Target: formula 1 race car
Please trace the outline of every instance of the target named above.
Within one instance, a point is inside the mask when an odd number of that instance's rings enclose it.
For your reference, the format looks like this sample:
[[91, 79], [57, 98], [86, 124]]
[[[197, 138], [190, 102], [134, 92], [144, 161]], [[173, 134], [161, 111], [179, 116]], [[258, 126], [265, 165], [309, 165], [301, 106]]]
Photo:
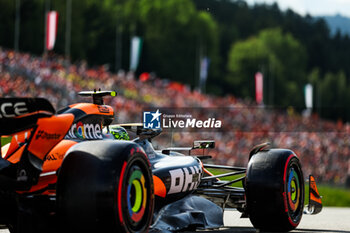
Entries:
[[[166, 232], [197, 228], [218, 228], [223, 225], [223, 208], [235, 208], [242, 213], [242, 217], [249, 217], [254, 227], [264, 231], [288, 231], [294, 229], [300, 222], [303, 213], [315, 214], [321, 211], [322, 206], [313, 175], [309, 177], [310, 183], [308, 208], [304, 211], [304, 177], [298, 157], [289, 149], [270, 149], [267, 143], [257, 146], [250, 152], [248, 167], [221, 166], [202, 163], [211, 156], [194, 152], [214, 148], [215, 141], [194, 141], [193, 146], [186, 148], [167, 148], [160, 150], [155, 150], [152, 145], [152, 139], [161, 133], [161, 129], [147, 129], [141, 124], [112, 125], [114, 114], [113, 108], [103, 103], [103, 96], [115, 96], [115, 92], [105, 91], [86, 91], [78, 94], [92, 97], [94, 103], [80, 103], [71, 105], [57, 112], [47, 100], [42, 98], [0, 98], [0, 136], [11, 141], [1, 147], [0, 168], [0, 224], [9, 229], [11, 233], [34, 232]], [[221, 181], [221, 177], [238, 177], [228, 181]], [[212, 175], [213, 168], [221, 173]]]

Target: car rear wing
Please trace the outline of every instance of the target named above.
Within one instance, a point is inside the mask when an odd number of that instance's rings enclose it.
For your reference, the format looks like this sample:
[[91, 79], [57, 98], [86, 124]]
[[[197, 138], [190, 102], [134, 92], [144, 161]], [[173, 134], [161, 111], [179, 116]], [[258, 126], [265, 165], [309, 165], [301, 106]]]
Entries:
[[35, 126], [38, 118], [47, 117], [51, 116], [55, 114], [55, 110], [49, 101], [43, 98], [0, 98], [0, 135], [8, 135], [16, 133]]

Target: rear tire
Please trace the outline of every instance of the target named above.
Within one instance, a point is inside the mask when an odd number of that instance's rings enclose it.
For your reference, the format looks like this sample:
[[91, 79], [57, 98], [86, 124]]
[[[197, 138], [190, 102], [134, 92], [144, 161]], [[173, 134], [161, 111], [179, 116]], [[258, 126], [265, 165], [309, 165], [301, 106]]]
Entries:
[[61, 232], [143, 232], [147, 231], [152, 220], [154, 204], [153, 183], [152, 175], [150, 165], [147, 157], [141, 148], [134, 143], [121, 141], [115, 142], [92, 142], [80, 143], [70, 151], [64, 160], [59, 174], [57, 186], [57, 195], [58, 211], [62, 224]]
[[271, 150], [259, 152], [252, 157], [248, 164], [246, 180], [246, 190], [247, 212], [254, 227], [263, 231], [289, 231], [295, 229], [300, 222], [303, 213], [304, 203], [304, 179], [299, 159], [291, 150], [272, 149]]

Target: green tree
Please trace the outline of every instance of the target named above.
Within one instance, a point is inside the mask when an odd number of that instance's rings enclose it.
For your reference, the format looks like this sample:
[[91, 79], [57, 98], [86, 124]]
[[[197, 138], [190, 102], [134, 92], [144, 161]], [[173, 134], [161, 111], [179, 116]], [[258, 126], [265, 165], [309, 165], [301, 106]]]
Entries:
[[321, 101], [320, 112], [322, 117], [337, 119], [339, 118], [346, 119], [346, 115], [348, 110], [346, 109], [348, 105], [349, 101], [348, 101], [347, 97], [349, 97], [348, 92], [349, 88], [346, 81], [345, 73], [341, 71], [335, 74], [333, 73], [327, 73], [322, 80], [319, 81], [319, 89], [321, 96], [320, 95]]
[[11, 0], [1, 0], [0, 3], [0, 46], [8, 47], [12, 48], [14, 45], [14, 37], [15, 17], [15, 1]]
[[232, 94], [239, 96], [246, 97], [253, 97], [254, 93], [254, 74], [259, 71], [268, 66], [270, 61], [274, 63], [276, 60], [274, 57], [269, 57], [275, 55], [269, 54], [269, 50], [263, 42], [257, 38], [252, 38], [248, 40], [235, 43], [232, 47], [229, 54], [228, 71], [229, 69], [230, 73], [226, 80], [229, 85], [228, 88], [232, 90]]
[[289, 33], [283, 33], [281, 29], [276, 28], [274, 29], [267, 29], [262, 31], [256, 36], [244, 41], [238, 42], [232, 45], [229, 55], [228, 63], [227, 67], [229, 72], [226, 81], [231, 89], [233, 94], [237, 96], [254, 98], [255, 83], [254, 78], [254, 74], [259, 71], [264, 73], [265, 81], [265, 103], [282, 106], [286, 106], [290, 105], [297, 106], [302, 106], [303, 102], [303, 86], [306, 82], [306, 77], [305, 72], [307, 59], [305, 51], [302, 45]]
[[[202, 12], [198, 12], [190, 0], [140, 0], [138, 7], [139, 19], [140, 25], [137, 18], [134, 18], [134, 25], [138, 26], [142, 26], [142, 31], [136, 28], [135, 33], [140, 33], [144, 38], [144, 49], [141, 64], [142, 70], [155, 71], [161, 76], [193, 85], [197, 84], [199, 61], [199, 56], [201, 52], [203, 56], [209, 56], [212, 61], [215, 61], [215, 55], [217, 39], [216, 24], [208, 13]], [[215, 62], [213, 63], [215, 68]]]
[[[106, 0], [102, 2], [97, 0], [88, 0], [84, 1], [72, 1], [71, 40], [71, 54], [72, 60], [80, 60], [84, 59], [88, 60], [91, 65], [104, 64], [112, 64], [115, 58], [115, 41], [117, 18], [116, 12], [117, 12], [118, 5]], [[55, 47], [55, 51], [63, 55], [66, 41], [66, 5], [67, 1], [56, 0], [52, 2], [52, 6], [51, 8], [59, 12], [59, 18], [57, 38], [57, 43]]]

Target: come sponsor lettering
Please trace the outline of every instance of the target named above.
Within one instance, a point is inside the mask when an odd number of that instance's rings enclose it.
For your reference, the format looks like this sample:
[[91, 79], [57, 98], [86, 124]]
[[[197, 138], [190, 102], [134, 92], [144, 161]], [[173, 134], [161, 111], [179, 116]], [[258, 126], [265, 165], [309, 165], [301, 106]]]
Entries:
[[89, 124], [87, 123], [85, 124], [81, 122], [79, 122], [72, 125], [65, 138], [70, 139], [77, 139], [75, 138], [82, 139], [103, 139], [101, 127], [99, 124]]

